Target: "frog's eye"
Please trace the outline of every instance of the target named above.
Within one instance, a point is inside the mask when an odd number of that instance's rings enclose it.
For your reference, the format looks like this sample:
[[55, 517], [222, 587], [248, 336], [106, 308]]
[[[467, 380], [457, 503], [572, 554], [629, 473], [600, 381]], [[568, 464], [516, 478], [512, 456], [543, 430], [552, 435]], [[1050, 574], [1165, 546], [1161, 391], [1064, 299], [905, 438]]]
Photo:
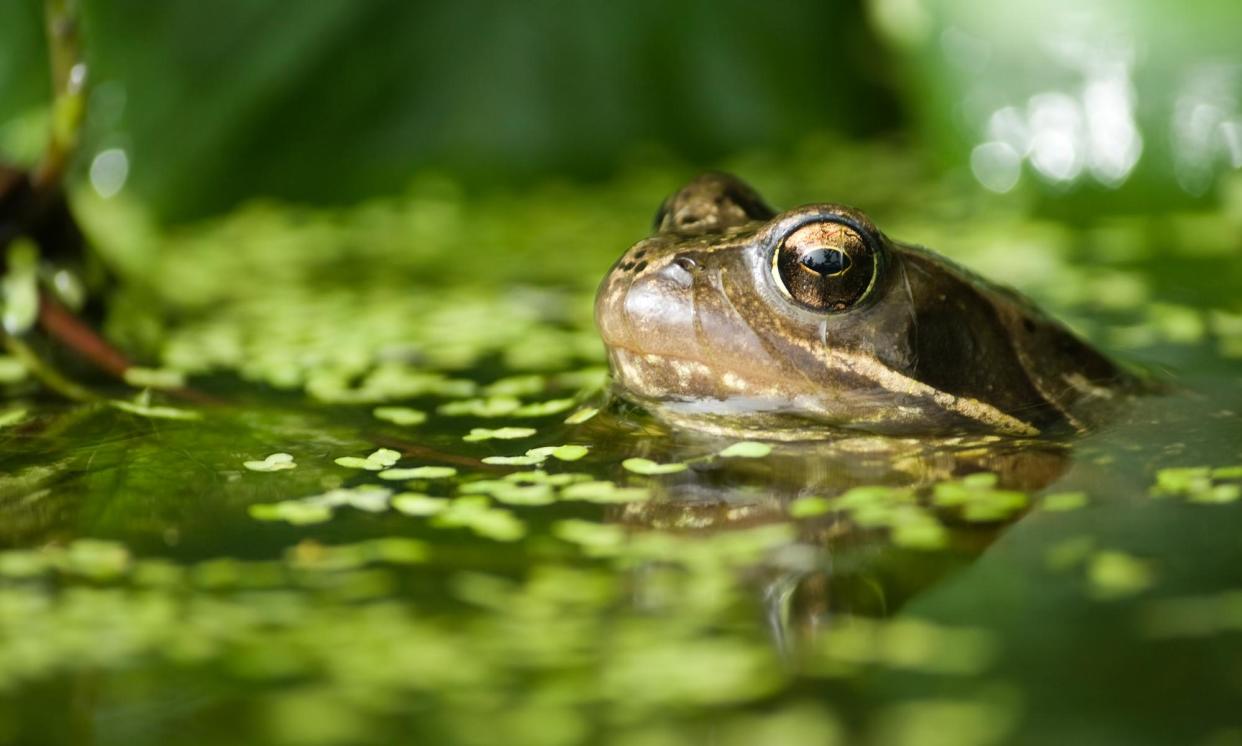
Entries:
[[876, 273], [876, 254], [871, 244], [852, 227], [839, 222], [823, 221], [803, 225], [786, 236], [773, 255], [772, 264], [773, 275], [784, 292], [797, 303], [813, 310], [833, 312], [846, 310], [865, 298], [871, 289]]

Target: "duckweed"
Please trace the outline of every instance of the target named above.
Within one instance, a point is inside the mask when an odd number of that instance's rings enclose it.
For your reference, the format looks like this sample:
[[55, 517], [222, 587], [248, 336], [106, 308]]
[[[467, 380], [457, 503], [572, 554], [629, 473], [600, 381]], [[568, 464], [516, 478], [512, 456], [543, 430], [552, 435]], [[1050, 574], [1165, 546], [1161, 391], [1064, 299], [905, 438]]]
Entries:
[[419, 493], [404, 492], [391, 497], [391, 507], [402, 513], [415, 516], [425, 516], [434, 515], [444, 510], [448, 505], [448, 500]]
[[387, 480], [443, 479], [454, 477], [457, 473], [456, 468], [441, 466], [422, 466], [418, 467], [386, 469], [376, 474], [379, 478]]
[[372, 413], [375, 418], [403, 426], [414, 426], [422, 424], [427, 420], [426, 412], [408, 407], [392, 406], [381, 406], [373, 409]]
[[400, 453], [390, 449], [382, 448], [373, 452], [364, 458], [360, 457], [346, 456], [334, 459], [334, 463], [347, 468], [371, 471], [380, 471], [392, 466], [400, 459]]
[[526, 455], [537, 458], [545, 458], [550, 457], [560, 461], [569, 462], [577, 461], [589, 454], [589, 446], [574, 444], [539, 447], [528, 450]]
[[583, 423], [595, 417], [599, 412], [598, 408], [592, 407], [585, 407], [575, 411], [564, 420], [564, 424], [574, 425]]
[[762, 458], [768, 456], [772, 450], [772, 446], [768, 444], [754, 441], [743, 441], [732, 444], [720, 451], [718, 455], [725, 458]]
[[1154, 573], [1150, 563], [1121, 551], [1106, 550], [1097, 552], [1090, 558], [1087, 569], [1088, 579], [1094, 596], [1103, 600], [1109, 600], [1126, 597], [1142, 592], [1154, 583]]
[[1025, 493], [997, 488], [998, 476], [991, 473], [975, 473], [959, 479], [937, 483], [933, 488], [932, 499], [934, 505], [959, 509], [963, 518], [969, 521], [978, 521], [982, 522], [1004, 520], [1027, 507], [1029, 499]]
[[942, 675], [976, 676], [985, 671], [995, 658], [995, 639], [984, 630], [944, 627], [914, 618], [903, 619], [887, 622], [855, 617], [846, 617], [838, 620], [838, 633], [821, 639], [809, 667], [817, 673], [840, 676], [854, 673], [857, 666], [882, 666], [915, 670]]
[[689, 467], [683, 463], [667, 463], [663, 464], [643, 458], [632, 457], [625, 459], [622, 463], [623, 468], [633, 473], [648, 476], [678, 473], [684, 471]]
[[526, 534], [526, 525], [509, 511], [489, 506], [487, 498], [469, 496], [457, 498], [449, 502], [446, 508], [435, 515], [433, 519], [435, 525], [446, 527], [465, 527], [480, 536], [502, 542], [518, 541]]
[[561, 495], [564, 499], [600, 503], [620, 503], [649, 500], [651, 496], [650, 490], [646, 488], [634, 487], [618, 487], [615, 483], [605, 480], [593, 480], [571, 484], [562, 489]]
[[243, 465], [246, 469], [259, 472], [272, 472], [293, 469], [297, 466], [292, 455], [287, 453], [280, 452], [271, 454], [260, 460], [249, 460], [244, 462]]
[[537, 434], [537, 429], [526, 427], [503, 427], [498, 429], [480, 428], [472, 428], [468, 434], [463, 436], [462, 440], [469, 442], [477, 442], [492, 439], [500, 439], [504, 440], [525, 438]]
[[160, 369], [131, 366], [124, 371], [124, 381], [132, 386], [139, 388], [170, 389], [179, 388], [185, 386], [185, 376], [183, 372], [173, 369]]
[[1181, 496], [1194, 503], [1229, 503], [1237, 501], [1242, 495], [1242, 485], [1231, 481], [1239, 478], [1239, 467], [1223, 467], [1215, 469], [1204, 466], [1167, 468], [1159, 470], [1156, 475], [1156, 482], [1152, 490], [1153, 496]]
[[802, 496], [791, 502], [788, 509], [789, 515], [794, 518], [806, 518], [823, 515], [830, 512], [833, 507], [833, 502], [823, 497], [813, 496]]
[[1079, 491], [1048, 494], [1042, 497], [1039, 504], [1042, 510], [1053, 512], [1063, 512], [1080, 509], [1088, 504], [1086, 493]]

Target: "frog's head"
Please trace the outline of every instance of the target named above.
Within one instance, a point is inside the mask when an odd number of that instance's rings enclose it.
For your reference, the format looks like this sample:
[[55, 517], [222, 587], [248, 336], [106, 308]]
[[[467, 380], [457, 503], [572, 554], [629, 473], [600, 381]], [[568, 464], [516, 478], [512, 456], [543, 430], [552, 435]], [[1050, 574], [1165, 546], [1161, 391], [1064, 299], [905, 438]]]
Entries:
[[812, 422], [899, 433], [976, 427], [1032, 435], [1036, 422], [1058, 412], [1028, 367], [1048, 362], [1043, 354], [1026, 354], [1023, 346], [1055, 341], [1068, 356], [1085, 355], [1094, 367], [1087, 380], [1116, 373], [1103, 359], [1009, 291], [992, 286], [935, 255], [889, 240], [862, 212], [837, 204], [810, 204], [777, 214], [748, 185], [727, 174], [712, 173], [696, 178], [665, 201], [656, 216], [655, 234], [627, 250], [602, 282], [596, 301], [596, 321], [608, 350], [615, 385], [621, 394], [679, 422], [717, 431], [765, 433], [772, 437], [802, 437]]

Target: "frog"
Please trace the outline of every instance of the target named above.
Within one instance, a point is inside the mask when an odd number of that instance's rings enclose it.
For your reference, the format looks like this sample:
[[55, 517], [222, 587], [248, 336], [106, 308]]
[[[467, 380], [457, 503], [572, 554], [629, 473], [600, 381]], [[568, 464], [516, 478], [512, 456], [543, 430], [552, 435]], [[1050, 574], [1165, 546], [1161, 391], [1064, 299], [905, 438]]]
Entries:
[[888, 237], [863, 211], [838, 203], [810, 203], [781, 212], [772, 208], [752, 186], [727, 172], [708, 172], [691, 180], [661, 203], [651, 235], [637, 242], [617, 260], [598, 287], [594, 309], [596, 325], [606, 349], [614, 394], [675, 425], [724, 434], [795, 441], [835, 432], [914, 435], [978, 433], [1020, 437], [1085, 431], [1100, 423], [1137, 384], [1136, 376], [1011, 288], [986, 279], [930, 249]]

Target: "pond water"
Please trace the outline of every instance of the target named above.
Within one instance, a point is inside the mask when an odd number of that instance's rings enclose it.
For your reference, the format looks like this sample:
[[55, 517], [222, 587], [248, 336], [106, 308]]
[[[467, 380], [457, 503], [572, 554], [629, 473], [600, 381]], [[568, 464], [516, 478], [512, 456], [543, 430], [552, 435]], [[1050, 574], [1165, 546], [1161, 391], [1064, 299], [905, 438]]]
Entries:
[[[1033, 205], [982, 201], [964, 185], [924, 175], [902, 150], [815, 140], [784, 159], [754, 154], [724, 165], [757, 184], [777, 206], [829, 199], [865, 208], [888, 234], [935, 248], [996, 279], [1017, 285], [1120, 359], [1156, 372], [1169, 391], [1134, 401], [1112, 426], [1059, 442], [957, 437], [908, 441], [842, 433], [811, 443], [743, 443], [669, 429], [607, 396], [603, 354], [589, 317], [594, 287], [617, 255], [644, 233], [657, 203], [687, 174], [673, 166], [639, 165], [609, 184], [466, 196], [448, 179], [424, 175], [403, 196], [332, 211], [257, 204], [215, 221], [162, 231], [136, 205], [77, 196], [78, 215], [123, 278], [106, 325], [112, 338], [151, 364], [131, 377], [149, 393], [99, 385], [114, 400], [78, 406], [38, 397], [7, 362], [0, 471], [0, 743], [297, 743], [738, 744], [1242, 743], [1242, 282], [1242, 188], [1210, 212], [1106, 217], [1072, 226], [1034, 217]], [[193, 404], [159, 389], [184, 379], [214, 402]]]

